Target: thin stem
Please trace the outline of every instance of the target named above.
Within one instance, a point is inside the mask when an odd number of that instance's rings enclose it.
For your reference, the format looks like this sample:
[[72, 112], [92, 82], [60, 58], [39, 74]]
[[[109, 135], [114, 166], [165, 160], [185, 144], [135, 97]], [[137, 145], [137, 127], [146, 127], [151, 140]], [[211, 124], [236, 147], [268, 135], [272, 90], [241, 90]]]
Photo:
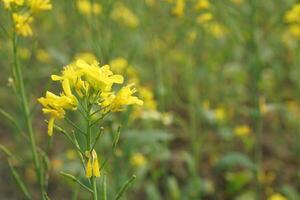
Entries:
[[102, 128], [101, 126], [100, 130], [97, 135], [95, 139], [94, 144], [93, 144], [91, 149], [95, 149], [94, 148], [97, 143], [97, 142], [102, 134], [104, 130], [103, 126]]
[[[85, 99], [86, 103], [86, 117], [87, 115], [86, 124], [86, 143], [87, 149], [90, 153], [92, 151], [91, 146], [91, 126], [90, 122], [91, 122], [90, 116], [91, 106], [88, 100], [89, 99]], [[97, 200], [97, 190], [96, 177], [92, 176], [90, 179], [91, 185], [93, 189], [93, 200]]]
[[21, 106], [28, 131], [30, 139], [31, 149], [34, 162], [36, 170], [36, 174], [38, 178], [39, 182], [41, 197], [44, 200], [44, 192], [45, 194], [43, 183], [43, 177], [41, 171], [40, 160], [39, 162], [36, 146], [36, 141], [33, 130], [32, 125], [28, 103], [25, 92], [25, 90], [22, 73], [21, 67], [20, 67], [18, 59], [18, 52], [17, 37], [15, 33], [14, 32], [12, 40], [13, 46], [13, 54], [14, 62], [13, 67], [14, 69], [17, 86], [18, 91], [20, 95]]
[[104, 171], [103, 178], [103, 198], [102, 196], [103, 200], [107, 200], [107, 189], [106, 178], [106, 174]]
[[84, 135], [86, 135], [86, 133], [82, 130], [73, 122], [67, 117], [65, 117], [66, 122], [67, 122], [77, 130], [79, 130], [77, 131]]
[[135, 180], [136, 176], [137, 175], [132, 175], [132, 176], [124, 185], [118, 193], [115, 198], [115, 200], [119, 200], [122, 196], [126, 190], [127, 190], [131, 183]]
[[60, 174], [67, 178], [68, 178], [79, 184], [80, 186], [88, 191], [93, 194], [93, 190], [92, 190], [82, 183], [74, 176], [70, 174], [64, 172], [60, 172]]

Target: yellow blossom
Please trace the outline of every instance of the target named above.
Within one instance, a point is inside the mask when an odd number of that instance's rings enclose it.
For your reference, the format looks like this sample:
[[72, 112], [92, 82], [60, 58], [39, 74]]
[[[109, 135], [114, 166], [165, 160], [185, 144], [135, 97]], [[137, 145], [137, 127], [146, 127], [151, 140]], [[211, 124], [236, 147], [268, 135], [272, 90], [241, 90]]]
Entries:
[[180, 17], [184, 14], [185, 4], [186, 3], [185, 0], [176, 0], [175, 5], [172, 9], [172, 14], [174, 14], [176, 16]]
[[63, 95], [62, 96], [58, 96], [48, 91], [46, 93], [46, 97], [42, 97], [37, 100], [45, 107], [42, 110], [44, 114], [49, 115], [50, 115], [50, 118], [48, 124], [48, 135], [52, 137], [54, 123], [55, 119], [60, 119], [64, 118], [65, 114], [65, 110], [63, 109], [76, 109], [77, 107], [76, 101], [75, 103], [73, 99]]
[[86, 176], [87, 178], [91, 178], [92, 176], [99, 177], [100, 177], [100, 171], [99, 164], [96, 151], [93, 148], [92, 152], [85, 151], [87, 152], [85, 153], [88, 158], [88, 160], [86, 166]]
[[237, 136], [245, 136], [250, 134], [251, 132], [251, 130], [249, 126], [247, 125], [241, 125], [234, 128], [234, 134]]
[[213, 17], [212, 13], [208, 12], [204, 13], [200, 15], [196, 18], [196, 21], [199, 23], [204, 23], [212, 20], [213, 18]]
[[36, 53], [36, 57], [38, 61], [43, 62], [48, 62], [50, 60], [50, 56], [48, 52], [42, 49], [38, 49]]
[[300, 23], [300, 3], [295, 4], [289, 11], [287, 11], [284, 17], [284, 20], [288, 23]]
[[90, 0], [77, 0], [76, 5], [79, 12], [84, 15], [91, 15], [92, 13], [96, 15], [98, 15], [102, 13], [102, 8], [101, 4], [97, 3], [95, 3], [91, 4]]
[[274, 193], [276, 194], [272, 194], [268, 199], [269, 200], [287, 200], [287, 198], [283, 196], [283, 195], [279, 193]]
[[124, 4], [118, 3], [113, 9], [112, 14], [111, 12], [111, 17], [113, 20], [131, 28], [133, 28], [137, 27], [139, 23], [139, 19], [138, 18], [130, 9], [123, 5]]
[[32, 23], [33, 19], [28, 13], [21, 14], [13, 13], [13, 19], [15, 26], [15, 30], [17, 34], [25, 37], [33, 35], [32, 34], [32, 30], [30, 24]]
[[35, 13], [42, 11], [50, 10], [52, 9], [52, 5], [50, 1], [51, 0], [28, 0], [28, 4], [32, 12]]
[[140, 153], [136, 153], [131, 157], [130, 161], [131, 165], [137, 168], [144, 166], [147, 162], [147, 161], [144, 155]]
[[123, 74], [128, 65], [128, 63], [126, 59], [122, 57], [118, 57], [118, 58], [113, 59], [110, 63], [111, 70], [115, 73], [122, 74]]
[[146, 87], [141, 87], [143, 86], [139, 87], [139, 93], [144, 103], [144, 106], [143, 107], [150, 110], [156, 110], [157, 108], [157, 102], [155, 101], [153, 91]]
[[123, 110], [123, 106], [128, 105], [136, 104], [139, 105], [143, 105], [143, 101], [138, 98], [139, 97], [133, 96], [132, 96], [136, 91], [134, 87], [133, 89], [134, 84], [130, 84], [120, 89], [116, 95], [112, 94], [108, 94], [104, 99], [104, 102], [101, 104], [104, 106], [109, 108], [107, 109], [113, 112], [121, 111]]
[[89, 64], [91, 64], [97, 61], [97, 60], [96, 56], [92, 53], [88, 52], [81, 52], [83, 53], [76, 54], [75, 59], [77, 60], [81, 59], [88, 63]]
[[4, 8], [7, 9], [11, 9], [11, 6], [15, 5], [20, 6], [22, 6], [24, 4], [24, 0], [2, 0], [3, 4], [4, 4]]
[[195, 6], [195, 10], [209, 9], [208, 8], [210, 7], [210, 2], [207, 0], [198, 0], [198, 1]]
[[76, 65], [81, 71], [86, 80], [90, 83], [92, 87], [103, 92], [105, 92], [110, 91], [112, 86], [114, 83], [118, 84], [122, 84], [123, 82], [123, 77], [120, 75], [114, 75], [112, 71], [110, 69], [109, 65], [105, 65], [101, 67], [99, 67], [99, 63], [95, 62], [94, 63], [90, 65], [84, 61], [82, 60], [76, 60]]

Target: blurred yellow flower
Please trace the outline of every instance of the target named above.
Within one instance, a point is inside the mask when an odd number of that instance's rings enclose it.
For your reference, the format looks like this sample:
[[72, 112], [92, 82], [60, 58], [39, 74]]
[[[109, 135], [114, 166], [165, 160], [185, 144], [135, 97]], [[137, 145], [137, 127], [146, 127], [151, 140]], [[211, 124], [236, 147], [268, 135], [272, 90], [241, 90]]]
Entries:
[[144, 102], [143, 108], [151, 110], [156, 110], [157, 108], [157, 102], [155, 101], [153, 92], [149, 88], [141, 86], [140, 86], [138, 90], [139, 90], [139, 93], [141, 98]]
[[291, 25], [289, 26], [288, 30], [292, 36], [296, 38], [300, 38], [300, 25], [296, 24]]
[[93, 3], [93, 5], [92, 5], [90, 0], [77, 0], [76, 3], [77, 8], [80, 13], [84, 15], [91, 15], [92, 13], [96, 15], [98, 15], [102, 13], [102, 5], [98, 3]]
[[247, 125], [241, 125], [234, 128], [234, 133], [235, 135], [240, 137], [249, 135], [251, 132], [251, 130], [249, 126]]
[[32, 12], [35, 13], [42, 11], [50, 10], [52, 9], [52, 5], [50, 1], [51, 0], [28, 0], [28, 4]]
[[172, 9], [172, 14], [174, 14], [176, 16], [180, 17], [184, 14], [185, 6], [186, 3], [185, 0], [176, 0], [175, 3], [175, 5]]
[[298, 4], [293, 5], [292, 9], [288, 10], [285, 15], [284, 18], [285, 22], [290, 23], [300, 23], [300, 3], [296, 3]]
[[17, 34], [22, 36], [27, 37], [32, 35], [32, 30], [30, 24], [32, 23], [33, 19], [28, 13], [21, 14], [13, 13], [13, 19], [15, 27], [15, 30]]
[[24, 0], [2, 0], [3, 4], [4, 4], [4, 8], [6, 9], [10, 9], [12, 5], [13, 7], [13, 5], [22, 6], [24, 4]]
[[218, 23], [211, 23], [209, 26], [209, 30], [212, 35], [217, 38], [221, 38], [223, 35], [224, 37], [224, 35], [226, 31], [225, 27]]
[[118, 58], [113, 59], [110, 63], [111, 70], [115, 73], [122, 74], [124, 74], [125, 69], [128, 67], [128, 63], [126, 59], [122, 57], [118, 57]]
[[97, 62], [97, 58], [93, 53], [87, 52], [81, 52], [83, 53], [76, 54], [75, 59], [76, 60], [82, 59], [83, 60], [89, 64], [94, 64], [92, 63]]
[[268, 196], [268, 200], [289, 200], [281, 194], [279, 193], [274, 193], [276, 194], [272, 194], [269, 198]]
[[226, 117], [226, 113], [224, 108], [220, 107], [213, 110], [213, 111], [215, 119], [220, 122], [224, 121]]
[[139, 20], [137, 16], [128, 8], [124, 5], [120, 3], [118, 3], [113, 9], [112, 13], [111, 14], [111, 18], [115, 21], [131, 28], [136, 28], [139, 24]]
[[42, 49], [38, 49], [36, 53], [36, 57], [38, 61], [43, 62], [48, 62], [51, 58], [48, 52]]
[[204, 13], [200, 15], [196, 18], [197, 23], [200, 23], [201, 24], [212, 20], [213, 18], [213, 17], [212, 13], [208, 12]]
[[130, 162], [132, 166], [138, 168], [144, 166], [147, 162], [147, 160], [143, 154], [139, 153], [135, 153], [130, 159]]
[[88, 160], [86, 166], [86, 176], [87, 178], [91, 178], [92, 176], [99, 177], [100, 177], [100, 170], [97, 154], [95, 150], [93, 148], [92, 152], [90, 152], [86, 151], [85, 153], [88, 158]]
[[194, 8], [196, 10], [201, 10], [210, 8], [210, 4], [209, 0], [198, 0]]

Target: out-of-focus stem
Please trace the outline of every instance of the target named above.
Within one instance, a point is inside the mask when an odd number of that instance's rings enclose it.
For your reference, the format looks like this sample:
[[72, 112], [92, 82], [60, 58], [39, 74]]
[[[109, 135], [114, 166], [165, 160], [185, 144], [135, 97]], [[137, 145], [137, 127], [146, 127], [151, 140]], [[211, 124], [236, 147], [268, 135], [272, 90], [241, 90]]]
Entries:
[[38, 158], [37, 150], [36, 145], [36, 141], [33, 130], [32, 125], [31, 117], [27, 99], [25, 92], [24, 82], [23, 80], [22, 71], [19, 63], [18, 56], [18, 46], [17, 42], [18, 38], [16, 34], [14, 32], [12, 40], [13, 46], [13, 58], [14, 62], [13, 66], [13, 70], [15, 77], [18, 93], [19, 91], [21, 107], [23, 112], [23, 116], [26, 123], [26, 127], [29, 134], [31, 149], [34, 162], [36, 170], [36, 174], [38, 178], [39, 182], [41, 195], [41, 199], [45, 199], [44, 196], [43, 175], [42, 177], [40, 162]]

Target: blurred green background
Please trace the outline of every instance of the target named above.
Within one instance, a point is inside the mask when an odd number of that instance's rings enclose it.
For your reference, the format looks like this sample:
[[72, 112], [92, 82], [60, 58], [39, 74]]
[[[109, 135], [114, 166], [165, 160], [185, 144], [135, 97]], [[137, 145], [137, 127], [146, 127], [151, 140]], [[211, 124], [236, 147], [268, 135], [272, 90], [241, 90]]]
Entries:
[[[132, 174], [136, 174], [137, 178], [123, 199], [176, 200], [223, 199], [247, 200], [256, 199], [285, 200], [300, 200], [300, 66], [299, 48], [300, 30], [300, 4], [293, 0], [278, 1], [270, 0], [261, 1], [255, 0], [133, 0], [52, 0], [53, 9], [42, 14], [34, 23], [34, 33], [32, 37], [21, 39], [19, 52], [39, 146], [46, 149], [47, 141], [46, 125], [36, 99], [44, 94], [45, 90], [51, 89], [55, 91], [58, 85], [50, 83], [50, 75], [59, 73], [65, 65], [77, 58], [90, 60], [95, 57], [103, 64], [110, 64], [114, 72], [124, 74], [128, 81], [135, 81], [139, 94], [145, 103], [142, 108], [131, 107], [125, 113], [116, 113], [104, 122], [105, 134], [96, 148], [102, 164], [108, 158], [104, 171], [107, 175], [109, 200]], [[51, 199], [89, 199], [88, 195], [81, 191], [76, 185], [59, 175], [59, 171], [68, 171], [84, 178], [80, 163], [70, 145], [61, 135], [55, 134], [52, 148], [49, 154], [50, 170], [48, 192]], [[12, 87], [10, 66], [13, 62], [11, 43], [4, 33], [0, 31], [0, 106], [15, 117], [22, 121]], [[35, 176], [30, 151], [17, 130], [11, 127], [5, 118], [0, 119], [0, 142], [8, 147], [15, 155], [24, 159], [24, 163], [19, 163], [16, 168], [24, 176], [32, 191], [37, 189]], [[4, 156], [0, 155], [0, 199], [23, 199], [10, 173]], [[8, 30], [11, 23], [8, 13], [1, 4], [0, 15], [0, 24]], [[120, 143], [113, 151], [110, 145], [119, 125], [122, 125]], [[103, 184], [100, 177], [99, 185]]]

